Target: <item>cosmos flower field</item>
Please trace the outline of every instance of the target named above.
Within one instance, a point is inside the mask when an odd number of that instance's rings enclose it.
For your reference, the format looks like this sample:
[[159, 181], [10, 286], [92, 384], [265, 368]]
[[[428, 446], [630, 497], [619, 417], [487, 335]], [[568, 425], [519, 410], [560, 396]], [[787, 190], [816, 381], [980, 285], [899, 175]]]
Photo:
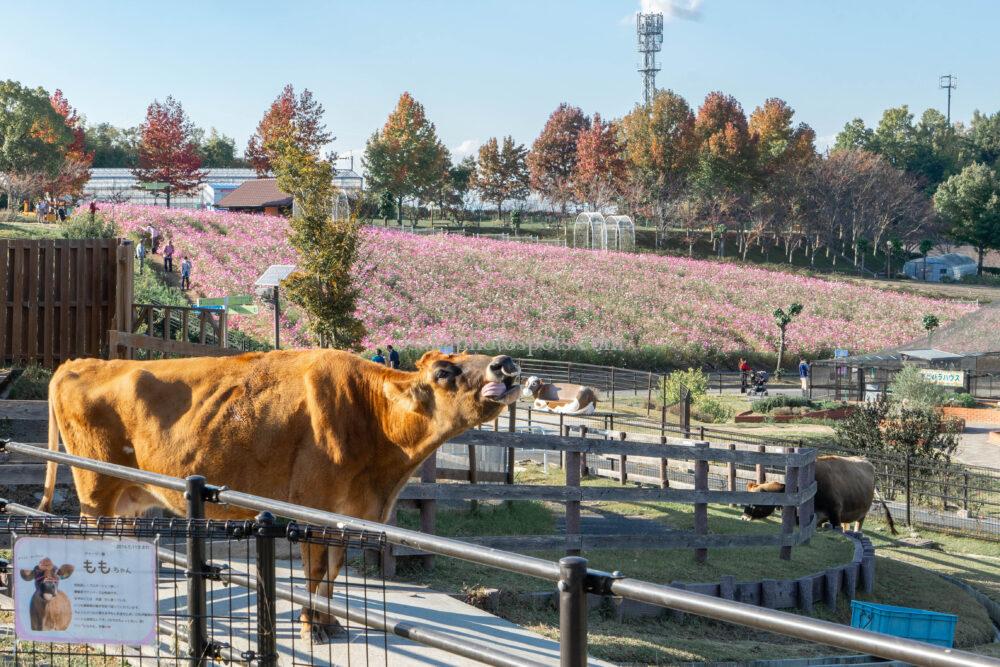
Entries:
[[[839, 347], [855, 352], [872, 351], [904, 343], [921, 334], [922, 315], [934, 312], [944, 324], [975, 309], [972, 304], [932, 299], [843, 282], [808, 277], [737, 264], [650, 255], [607, 253], [449, 235], [417, 235], [379, 228], [365, 228], [356, 273], [362, 292], [358, 314], [368, 329], [367, 348], [392, 342], [398, 347], [413, 349], [454, 345], [478, 349], [545, 350], [585, 349], [616, 350], [667, 348], [679, 359], [720, 358], [741, 354], [770, 355], [776, 350], [777, 331], [770, 313], [797, 301], [805, 310], [788, 328], [789, 352], [815, 357]], [[175, 242], [177, 260], [186, 253], [193, 261], [192, 292], [200, 296], [253, 293], [253, 283], [269, 264], [296, 262], [295, 252], [286, 241], [287, 222], [284, 218], [212, 211], [195, 211], [122, 204], [102, 206], [102, 213], [118, 222], [125, 233], [136, 233], [151, 223]], [[258, 316], [233, 317], [232, 326], [268, 340], [273, 312], [263, 305]], [[303, 321], [293, 309], [283, 321], [286, 339], [297, 346], [310, 344]]]

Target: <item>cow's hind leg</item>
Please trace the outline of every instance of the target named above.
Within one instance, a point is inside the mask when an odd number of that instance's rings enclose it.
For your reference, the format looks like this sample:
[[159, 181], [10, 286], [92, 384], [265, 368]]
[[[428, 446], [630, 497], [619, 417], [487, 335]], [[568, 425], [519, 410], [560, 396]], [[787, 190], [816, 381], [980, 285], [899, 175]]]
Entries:
[[[311, 599], [328, 599], [332, 596], [333, 582], [339, 572], [344, 559], [344, 549], [328, 547], [324, 545], [303, 542], [301, 546], [303, 569]], [[300, 616], [301, 625], [300, 636], [305, 641], [311, 640], [317, 643], [326, 643], [343, 629], [333, 616], [304, 606]]]

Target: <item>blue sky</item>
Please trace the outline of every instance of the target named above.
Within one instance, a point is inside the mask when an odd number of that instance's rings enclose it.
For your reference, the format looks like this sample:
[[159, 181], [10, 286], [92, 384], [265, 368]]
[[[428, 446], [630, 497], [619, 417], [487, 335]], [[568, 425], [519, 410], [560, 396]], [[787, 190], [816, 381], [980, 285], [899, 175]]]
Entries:
[[[445, 143], [460, 155], [491, 136], [509, 134], [529, 145], [556, 104], [566, 101], [611, 118], [626, 113], [640, 96], [633, 17], [640, 0], [409, 0], [262, 2], [217, 0], [157, 2], [8, 2], [3, 9], [4, 36], [0, 41], [0, 77], [62, 91], [91, 122], [105, 121], [124, 126], [138, 125], [150, 100], [175, 95], [198, 125], [234, 136], [242, 148], [264, 110], [286, 82], [311, 89], [326, 108], [328, 125], [338, 138], [332, 147], [342, 153], [362, 149], [369, 134], [382, 124], [402, 90], [409, 90], [425, 107]], [[937, 88], [938, 76], [950, 72], [960, 77], [952, 108], [952, 119], [967, 119], [974, 109], [1000, 111], [1000, 62], [995, 30], [1000, 23], [1000, 1], [976, 0], [953, 2], [866, 0], [674, 0], [679, 7], [695, 7], [696, 19], [668, 19], [657, 85], [681, 92], [695, 108], [712, 89], [733, 94], [749, 111], [771, 95], [785, 98], [825, 143], [855, 115], [873, 124], [885, 107], [907, 103], [919, 113], [930, 105], [944, 110], [945, 93]], [[646, 5], [669, 9], [667, 0], [641, 0]]]

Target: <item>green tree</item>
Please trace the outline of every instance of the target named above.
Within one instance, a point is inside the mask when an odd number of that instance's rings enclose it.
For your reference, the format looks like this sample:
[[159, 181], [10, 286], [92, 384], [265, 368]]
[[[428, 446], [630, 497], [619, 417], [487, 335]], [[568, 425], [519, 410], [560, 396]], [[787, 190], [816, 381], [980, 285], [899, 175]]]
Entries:
[[66, 153], [74, 138], [71, 129], [52, 104], [48, 93], [43, 88], [29, 89], [14, 80], [0, 81], [0, 183], [8, 197], [8, 207], [12, 211], [17, 209], [22, 199], [33, 197], [40, 193], [31, 191], [32, 187], [42, 187], [59, 173], [64, 161]]
[[940, 322], [937, 316], [932, 314], [924, 314], [922, 321], [922, 325], [924, 329], [928, 334], [928, 345], [930, 348], [932, 339], [933, 333], [940, 325]]
[[198, 152], [205, 167], [221, 168], [242, 166], [245, 162], [236, 156], [236, 141], [232, 138], [220, 133], [213, 127], [210, 131], [208, 137], [199, 142]]
[[562, 213], [566, 214], [567, 204], [573, 200], [574, 190], [574, 177], [577, 167], [577, 145], [580, 134], [590, 127], [590, 121], [579, 107], [575, 107], [563, 102], [549, 117], [539, 136], [533, 144], [527, 158], [531, 187], [551, 202], [558, 205]]
[[[930, 382], [925, 379], [918, 368], [907, 364], [895, 376], [889, 386], [889, 390], [894, 400], [913, 408], [933, 409], [945, 403], [950, 392], [942, 386]], [[936, 319], [933, 315], [925, 316], [925, 326], [928, 317]]]
[[356, 214], [335, 220], [332, 214], [332, 203], [337, 191], [332, 180], [334, 168], [331, 160], [322, 158], [298, 132], [318, 130], [323, 133], [322, 124], [317, 128], [305, 130], [293, 126], [291, 133], [281, 133], [262, 147], [269, 159], [281, 189], [294, 197], [295, 213], [291, 221], [290, 241], [300, 257], [297, 270], [282, 283], [291, 300], [308, 314], [308, 327], [322, 345], [346, 349], [357, 349], [365, 334], [364, 326], [356, 316], [358, 290], [354, 283], [351, 269], [357, 258], [360, 226]]
[[970, 157], [972, 162], [980, 162], [996, 167], [998, 159], [1000, 159], [1000, 112], [992, 114], [984, 114], [976, 110], [972, 117], [967, 137], [971, 153]]
[[425, 196], [428, 190], [445, 178], [447, 171], [446, 151], [437, 136], [434, 124], [428, 120], [423, 106], [405, 91], [383, 127], [372, 135], [367, 142], [363, 162], [366, 169], [369, 187], [392, 192], [397, 201], [397, 223], [402, 226], [403, 212], [403, 202], [404, 198]]
[[803, 311], [803, 306], [798, 303], [791, 303], [787, 311], [780, 308], [776, 309], [773, 313], [774, 320], [779, 330], [779, 341], [777, 353], [776, 375], [780, 375], [782, 366], [783, 357], [786, 341], [786, 329], [793, 319]]
[[467, 207], [467, 199], [473, 188], [473, 183], [476, 170], [476, 162], [474, 156], [467, 156], [460, 162], [449, 169], [448, 176], [449, 183], [446, 204], [456, 222], [464, 220]]
[[845, 124], [843, 130], [836, 136], [834, 147], [835, 150], [871, 150], [874, 142], [874, 134], [873, 130], [867, 127], [861, 118], [856, 118]]
[[385, 225], [388, 226], [388, 220], [396, 215], [395, 197], [389, 190], [383, 190], [379, 196], [378, 213], [379, 217], [383, 219]]
[[506, 136], [501, 146], [496, 138], [491, 138], [480, 147], [474, 184], [483, 199], [496, 204], [498, 219], [502, 220], [502, 205], [507, 200], [523, 200], [529, 193], [529, 176], [526, 162], [527, 150], [522, 144], [516, 144], [511, 136]]
[[919, 245], [919, 251], [923, 259], [923, 264], [922, 279], [926, 281], [927, 277], [926, 275], [927, 261], [928, 254], [934, 247], [934, 242], [929, 239], [922, 239]]
[[85, 149], [94, 154], [93, 167], [98, 168], [132, 168], [138, 163], [138, 154], [139, 132], [138, 128], [119, 128], [107, 123], [100, 123], [95, 126], [85, 126]]
[[956, 241], [974, 246], [978, 253], [978, 273], [982, 276], [984, 257], [987, 250], [1000, 248], [1000, 180], [994, 170], [981, 163], [974, 163], [940, 185], [934, 195], [934, 208], [949, 227], [949, 233]]

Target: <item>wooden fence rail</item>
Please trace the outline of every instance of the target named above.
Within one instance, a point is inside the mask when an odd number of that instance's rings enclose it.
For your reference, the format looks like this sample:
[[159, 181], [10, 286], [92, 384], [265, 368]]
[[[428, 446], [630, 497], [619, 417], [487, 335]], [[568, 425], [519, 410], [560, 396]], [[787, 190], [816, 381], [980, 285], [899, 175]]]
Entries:
[[50, 369], [71, 358], [105, 356], [108, 348], [107, 331], [116, 328], [123, 280], [131, 281], [131, 261], [119, 262], [122, 248], [131, 259], [131, 244], [115, 239], [0, 240], [0, 276], [4, 298], [0, 304], [0, 353], [3, 364], [22, 366], [33, 362]]

